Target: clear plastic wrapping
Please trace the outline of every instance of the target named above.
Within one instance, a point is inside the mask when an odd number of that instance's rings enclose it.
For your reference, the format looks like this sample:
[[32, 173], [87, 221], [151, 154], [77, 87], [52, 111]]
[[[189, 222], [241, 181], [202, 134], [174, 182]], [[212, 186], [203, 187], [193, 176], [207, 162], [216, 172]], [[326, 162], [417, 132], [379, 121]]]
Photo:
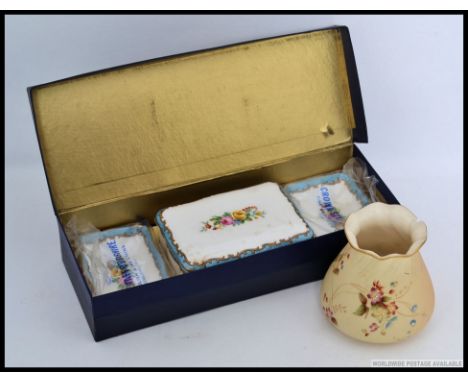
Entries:
[[349, 176], [368, 197], [372, 203], [378, 201], [376, 194], [376, 186], [378, 182], [377, 178], [372, 175], [368, 175], [367, 167], [364, 162], [360, 158], [353, 157], [347, 161], [343, 167], [342, 171]]
[[[150, 226], [147, 221], [101, 231], [88, 222], [74, 217], [68, 223], [65, 228], [84, 276], [93, 295], [95, 296], [132, 287], [178, 275], [183, 273], [180, 263], [174, 257], [166, 237], [158, 226]], [[353, 212], [370, 203], [377, 201], [376, 194], [377, 179], [373, 176], [369, 176], [364, 162], [356, 158], [351, 158], [340, 171], [305, 179], [284, 185], [282, 190], [293, 204], [296, 211], [311, 229], [312, 237], [316, 237], [343, 229], [346, 218]], [[266, 196], [262, 202], [266, 208], [271, 201]], [[251, 201], [250, 193], [247, 200]], [[233, 230], [233, 235], [238, 231]], [[197, 213], [194, 219], [198, 219]], [[258, 231], [258, 227], [252, 227]]]
[[336, 172], [305, 179], [285, 185], [283, 189], [295, 206], [298, 212], [306, 221], [314, 232], [314, 237], [323, 235], [343, 229], [346, 218], [353, 212], [376, 200], [376, 189], [377, 179], [373, 176], [369, 176], [364, 162], [356, 158], [351, 158], [344, 166], [341, 172]]
[[88, 222], [73, 217], [66, 226], [67, 235], [73, 247], [83, 274], [94, 297], [95, 296], [137, 286], [156, 281], [169, 277], [168, 267], [161, 254], [154, 244], [150, 228], [145, 224], [135, 224], [101, 231]]

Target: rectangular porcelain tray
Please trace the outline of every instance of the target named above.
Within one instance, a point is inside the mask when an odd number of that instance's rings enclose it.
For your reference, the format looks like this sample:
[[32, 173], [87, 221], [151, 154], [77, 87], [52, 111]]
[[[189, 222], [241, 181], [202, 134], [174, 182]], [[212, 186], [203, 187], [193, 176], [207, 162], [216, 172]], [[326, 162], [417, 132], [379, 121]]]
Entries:
[[282, 192], [278, 184], [268, 182], [243, 189], [220, 194], [182, 205], [161, 210], [156, 214], [156, 220], [167, 242], [172, 255], [184, 271], [194, 271], [263, 252], [312, 238], [312, 232]]
[[[355, 180], [345, 173], [338, 172], [310, 178], [285, 185], [282, 189], [289, 198], [304, 219], [314, 232], [314, 236], [319, 236], [339, 230], [343, 228], [344, 221], [349, 214], [361, 208], [370, 203], [370, 200], [357, 184]], [[347, 195], [340, 194], [342, 201], [339, 201], [335, 191], [332, 199], [332, 192], [329, 192], [329, 188], [340, 183], [344, 185], [342, 192], [346, 190]], [[311, 188], [316, 188], [316, 190], [311, 190]], [[321, 210], [319, 214], [317, 210]]]

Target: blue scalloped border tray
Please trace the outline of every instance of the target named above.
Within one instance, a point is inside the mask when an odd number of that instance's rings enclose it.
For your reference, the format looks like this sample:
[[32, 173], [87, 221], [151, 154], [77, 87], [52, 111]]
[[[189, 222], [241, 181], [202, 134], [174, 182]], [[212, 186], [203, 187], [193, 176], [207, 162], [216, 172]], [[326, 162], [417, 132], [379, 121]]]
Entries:
[[223, 259], [212, 259], [202, 264], [193, 264], [187, 261], [183, 253], [176, 247], [171, 234], [162, 220], [161, 215], [164, 209], [158, 211], [155, 217], [155, 221], [160, 228], [163, 235], [168, 245], [170, 252], [181, 268], [185, 272], [189, 272], [199, 270], [233, 261], [250, 256], [268, 251], [274, 249], [286, 246], [306, 240], [311, 239], [314, 235], [312, 230], [308, 224], [304, 221], [308, 229], [307, 233], [302, 234], [287, 242], [273, 245], [267, 244], [258, 250], [245, 250], [239, 255]]
[[[296, 192], [304, 191], [312, 187], [317, 186], [321, 184], [332, 184], [340, 180], [344, 181], [348, 186], [351, 192], [356, 196], [363, 206], [365, 206], [371, 202], [370, 200], [351, 177], [344, 173], [340, 172], [331, 174], [309, 178], [299, 181], [287, 184], [282, 189], [284, 193], [290, 201], [294, 205], [292, 198], [292, 194]], [[296, 209], [301, 217], [303, 217], [297, 209]]]

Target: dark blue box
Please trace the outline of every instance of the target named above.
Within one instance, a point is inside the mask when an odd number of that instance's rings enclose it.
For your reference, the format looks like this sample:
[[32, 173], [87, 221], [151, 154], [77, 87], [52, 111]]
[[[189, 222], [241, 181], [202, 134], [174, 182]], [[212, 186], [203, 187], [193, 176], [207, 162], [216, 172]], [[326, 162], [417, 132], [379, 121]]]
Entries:
[[[42, 155], [55, 212], [57, 217], [62, 253], [62, 258], [96, 342], [97, 341], [174, 319], [293, 286], [323, 278], [328, 266], [346, 243], [346, 239], [343, 230], [306, 241], [269, 251], [267, 256], [253, 256], [214, 267], [189, 273], [141, 286], [99, 296], [93, 297], [83, 277], [64, 229], [64, 220], [51, 187], [51, 179], [50, 164], [44, 153], [48, 145], [43, 141], [38, 123], [38, 111], [34, 103], [35, 90], [48, 86], [83, 77], [92, 79], [94, 75], [128, 67], [126, 66], [93, 73], [34, 87], [28, 89]], [[336, 31], [341, 38], [352, 104], [355, 126], [352, 132], [354, 142], [367, 142], [367, 132], [361, 94], [354, 55], [347, 27], [335, 27], [326, 29]], [[234, 188], [229, 179], [237, 179], [235, 174], [226, 176], [226, 183], [221, 180], [209, 180], [193, 186], [187, 186], [189, 191], [197, 190], [201, 196]], [[384, 182], [355, 145], [349, 145], [349, 151], [354, 156], [360, 158], [367, 164], [369, 173], [378, 179], [377, 188], [381, 198], [389, 203], [399, 203]], [[258, 172], [251, 170], [245, 177], [246, 184], [254, 184], [268, 179], [269, 172]], [[148, 61], [152, 62], [162, 60], [169, 62], [180, 55]], [[162, 197], [158, 200], [162, 205], [171, 203]], [[149, 211], [148, 216], [154, 215], [154, 211]], [[233, 45], [240, 47], [247, 43]], [[210, 50], [187, 54], [209, 52]], [[128, 66], [145, 64], [138, 63]]]

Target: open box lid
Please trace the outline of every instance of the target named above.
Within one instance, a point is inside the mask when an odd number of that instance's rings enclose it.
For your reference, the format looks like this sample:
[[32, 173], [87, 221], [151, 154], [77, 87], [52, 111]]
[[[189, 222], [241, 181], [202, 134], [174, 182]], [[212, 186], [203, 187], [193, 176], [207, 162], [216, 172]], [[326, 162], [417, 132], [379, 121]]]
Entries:
[[354, 58], [348, 31], [345, 26], [250, 42], [147, 61], [83, 75], [30, 88], [29, 92], [43, 160], [56, 213], [61, 214], [130, 197], [157, 192], [281, 162], [319, 150], [327, 150], [367, 140], [362, 101]]

